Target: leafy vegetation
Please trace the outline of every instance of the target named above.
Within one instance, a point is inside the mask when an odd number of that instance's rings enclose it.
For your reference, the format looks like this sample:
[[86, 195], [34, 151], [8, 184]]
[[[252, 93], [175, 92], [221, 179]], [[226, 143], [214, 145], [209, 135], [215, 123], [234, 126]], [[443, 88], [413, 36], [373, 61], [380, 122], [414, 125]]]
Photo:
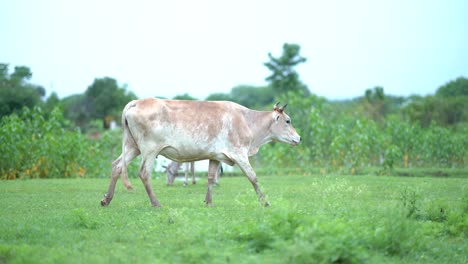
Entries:
[[120, 148], [119, 136], [114, 133], [107, 133], [98, 141], [89, 138], [78, 130], [68, 130], [69, 122], [63, 116], [58, 107], [49, 114], [44, 113], [38, 106], [31, 110], [24, 108], [20, 115], [5, 116], [0, 122], [0, 158], [2, 162], [0, 168], [0, 179], [51, 178], [90, 177], [102, 177], [108, 173], [108, 164], [114, 156], [118, 145]]
[[[263, 147], [258, 155], [254, 159], [256, 169], [267, 168], [295, 173], [308, 174], [315, 168], [319, 168], [322, 174], [331, 172], [343, 174], [364, 174], [368, 168], [378, 168], [379, 174], [395, 174], [395, 168], [428, 167], [449, 168], [466, 168], [468, 141], [465, 135], [468, 131], [457, 132], [437, 126], [424, 129], [416, 125], [396, 119], [389, 119], [383, 127], [373, 120], [361, 118], [354, 120], [345, 120], [341, 123], [328, 122], [322, 113], [327, 107], [322, 99], [315, 97], [308, 97], [306, 101], [297, 95], [288, 94], [291, 104], [290, 108], [294, 124], [303, 138], [303, 143], [295, 148], [281, 144], [269, 144]], [[81, 133], [79, 129], [71, 130], [65, 128], [71, 126], [58, 108], [48, 114], [37, 108], [30, 110], [25, 108], [21, 114], [6, 116], [0, 122], [0, 157], [3, 161], [0, 167], [0, 179], [32, 178], [108, 177], [111, 161], [117, 157], [121, 151], [121, 130], [116, 130], [100, 133], [98, 140]], [[132, 168], [136, 168], [138, 162], [134, 162]]]
[[260, 164], [271, 167], [294, 168], [299, 167], [299, 170], [312, 167], [320, 167], [324, 173], [331, 171], [348, 174], [359, 174], [371, 167], [379, 167], [382, 174], [391, 174], [396, 167], [408, 168], [413, 167], [438, 167], [447, 168], [456, 167], [465, 168], [467, 159], [468, 140], [466, 136], [468, 129], [460, 127], [458, 132], [449, 128], [433, 125], [427, 128], [423, 128], [416, 124], [405, 121], [395, 116], [386, 117], [385, 122], [357, 116], [344, 116], [337, 118], [329, 114], [334, 106], [322, 98], [311, 96], [304, 98], [300, 95], [295, 93], [289, 93], [277, 100], [289, 102], [288, 111], [296, 128], [303, 139], [302, 147], [294, 148], [279, 144], [268, 145], [263, 147], [259, 160]]
[[426, 177], [422, 178], [361, 176], [278, 176], [264, 177], [260, 175], [260, 181], [272, 205], [269, 209], [261, 207], [256, 200], [255, 192], [244, 177], [222, 177], [220, 186], [214, 189], [214, 207], [206, 208], [203, 202], [206, 186], [202, 184], [185, 187], [180, 186], [166, 187], [164, 179], [153, 178], [153, 185], [164, 207], [160, 209], [151, 208], [143, 185], [137, 183], [135, 192], [128, 192], [118, 183], [113, 203], [107, 208], [100, 207], [99, 202], [108, 185], [108, 179], [82, 179], [6, 181], [0, 185], [0, 215], [0, 261], [8, 263], [36, 263], [131, 262], [135, 263], [150, 262], [218, 263], [223, 262], [248, 263], [451, 263], [464, 263], [468, 261], [466, 251], [468, 238], [467, 179]]

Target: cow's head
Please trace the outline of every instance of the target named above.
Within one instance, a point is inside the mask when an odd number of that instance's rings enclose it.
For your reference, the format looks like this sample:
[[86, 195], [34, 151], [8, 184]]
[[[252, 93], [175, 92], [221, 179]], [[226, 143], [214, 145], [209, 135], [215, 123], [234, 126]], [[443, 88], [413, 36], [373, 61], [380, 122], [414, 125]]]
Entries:
[[279, 102], [274, 105], [272, 116], [273, 116], [273, 123], [271, 127], [272, 134], [274, 140], [278, 141], [292, 145], [297, 145], [301, 141], [301, 137], [296, 131], [294, 127], [292, 126], [291, 119], [284, 111], [287, 104], [283, 105], [282, 107], [278, 107]]
[[163, 166], [164, 169], [165, 167], [166, 175], [166, 184], [168, 185], [172, 185], [174, 181], [175, 177], [177, 177], [179, 171], [181, 166], [181, 163], [180, 163], [173, 161], [167, 166]]

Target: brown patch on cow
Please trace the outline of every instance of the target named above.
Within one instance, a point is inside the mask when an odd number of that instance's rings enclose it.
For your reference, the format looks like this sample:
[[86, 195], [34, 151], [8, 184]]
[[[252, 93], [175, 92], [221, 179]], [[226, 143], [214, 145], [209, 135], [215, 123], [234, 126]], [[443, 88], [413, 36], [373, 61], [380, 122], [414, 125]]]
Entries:
[[210, 141], [214, 140], [218, 136], [221, 131], [222, 127], [222, 121], [220, 120], [215, 120], [215, 122], [211, 122], [208, 124], [207, 131], [208, 141]]
[[235, 146], [239, 146], [245, 144], [246, 138], [247, 140], [248, 131], [246, 131], [250, 128], [242, 126], [242, 125], [246, 123], [241, 120], [244, 117], [240, 115], [234, 115], [231, 121], [232, 123], [232, 127], [228, 132], [228, 139], [231, 144]]
[[158, 117], [159, 116], [155, 113], [152, 114], [148, 117], [150, 121], [153, 121], [157, 119]]
[[169, 114], [167, 108], [167, 107], [168, 106], [165, 105], [161, 106], [159, 113], [159, 121], [162, 122], [169, 122]]

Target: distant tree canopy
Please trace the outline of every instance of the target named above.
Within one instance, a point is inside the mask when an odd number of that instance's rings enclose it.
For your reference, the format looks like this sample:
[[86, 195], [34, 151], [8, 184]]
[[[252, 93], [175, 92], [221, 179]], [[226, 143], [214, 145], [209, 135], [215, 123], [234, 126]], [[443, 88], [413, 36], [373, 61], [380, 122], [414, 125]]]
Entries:
[[277, 96], [291, 91], [300, 93], [304, 96], [309, 96], [310, 92], [306, 85], [301, 82], [298, 74], [294, 67], [306, 61], [306, 58], [300, 55], [300, 46], [296, 44], [291, 44], [285, 43], [283, 46], [283, 54], [277, 58], [273, 57], [271, 53], [267, 53], [270, 61], [263, 64], [273, 73], [265, 79], [269, 82], [273, 90], [273, 91]]
[[22, 66], [16, 66], [11, 74], [9, 72], [9, 65], [1, 63], [0, 66], [0, 117], [21, 111], [24, 106], [31, 108], [41, 103], [41, 99], [45, 96], [46, 90], [42, 87], [28, 83], [32, 76], [32, 72], [28, 67]]
[[206, 100], [213, 101], [234, 101], [229, 93], [211, 93], [206, 99]]
[[272, 103], [274, 99], [274, 94], [270, 86], [260, 86], [260, 87], [249, 85], [240, 85], [231, 89], [230, 93], [227, 94], [223, 93], [215, 93], [208, 96], [205, 100], [228, 101], [232, 101], [252, 109], [262, 108], [264, 106]]
[[102, 119], [106, 126], [110, 119], [114, 119], [118, 122], [121, 121], [119, 117], [123, 108], [128, 102], [137, 98], [135, 94], [126, 90], [126, 87], [119, 87], [115, 79], [108, 77], [96, 78], [92, 84], [87, 89], [84, 94], [73, 95], [63, 99], [63, 104], [65, 111], [65, 116], [73, 121], [82, 128], [92, 120], [95, 119]]
[[234, 87], [231, 91], [231, 95], [234, 101], [240, 104], [250, 108], [259, 108], [263, 106], [271, 104], [274, 100], [274, 94], [272, 90], [272, 87], [268, 86], [263, 86], [259, 87], [244, 85]]
[[403, 109], [403, 114], [410, 120], [414, 122], [419, 122], [421, 126], [426, 127], [430, 125], [433, 122], [444, 126], [457, 124], [461, 122], [468, 122], [468, 78], [460, 77], [438, 88], [436, 92], [435, 96], [419, 97], [412, 97], [413, 101]]
[[123, 87], [119, 87], [116, 80], [112, 78], [108, 77], [94, 79], [96, 80], [89, 86], [85, 93], [85, 97], [86, 103], [89, 107], [88, 109], [90, 113], [90, 118], [103, 118], [107, 116], [119, 116], [123, 108], [128, 102], [132, 100], [137, 99], [136, 95], [132, 92], [127, 91], [125, 86]]
[[64, 116], [68, 119], [74, 122], [78, 127], [84, 128], [90, 120], [90, 115], [87, 110], [84, 94], [75, 94], [62, 99], [62, 103], [64, 111]]
[[[205, 100], [233, 101], [252, 109], [265, 110], [270, 109], [275, 100], [291, 103], [290, 110], [300, 113], [311, 111], [321, 111], [320, 115], [325, 116], [330, 120], [343, 120], [343, 114], [350, 120], [364, 116], [384, 125], [391, 114], [395, 118], [400, 117], [409, 121], [419, 123], [423, 128], [436, 124], [442, 126], [452, 126], [455, 130], [464, 128], [468, 122], [468, 78], [460, 77], [439, 87], [434, 95], [428, 96], [421, 96], [415, 95], [407, 97], [386, 95], [382, 86], [376, 86], [366, 90], [362, 96], [350, 100], [334, 101], [329, 101], [325, 104], [325, 98], [321, 99], [310, 93], [306, 85], [301, 82], [295, 67], [307, 60], [300, 55], [300, 45], [285, 43], [283, 47], [283, 54], [277, 58], [268, 53], [270, 61], [264, 64], [272, 73], [266, 79], [269, 83], [265, 86], [241, 85], [233, 87], [229, 93], [214, 93], [208, 96]], [[119, 87], [117, 80], [109, 77], [97, 78], [88, 86], [84, 93], [72, 95], [60, 100], [56, 92], [52, 92], [49, 97], [45, 98], [46, 91], [43, 87], [29, 83], [33, 72], [26, 66], [16, 66], [11, 73], [8, 64], [0, 63], [0, 118], [13, 113], [19, 113], [23, 107], [32, 108], [39, 105], [46, 114], [50, 114], [55, 107], [60, 107], [63, 111], [65, 117], [71, 121], [67, 125], [77, 125], [84, 131], [96, 128], [101, 128], [101, 120], [106, 128], [112, 119], [120, 123], [121, 112], [126, 103], [137, 98], [135, 94], [128, 91], [125, 85]], [[310, 120], [300, 120], [306, 114], [297, 114], [295, 119], [301, 129], [302, 124], [306, 126]], [[174, 99], [191, 100], [197, 99], [186, 93], [175, 96]], [[300, 110], [294, 109], [293, 103], [299, 106]], [[319, 106], [330, 106], [325, 111]]]
[[455, 80], [453, 80], [442, 86], [438, 88], [436, 92], [436, 96], [441, 97], [449, 97], [464, 96], [468, 96], [468, 79], [463, 77], [460, 77]]
[[186, 94], [177, 95], [174, 97], [172, 98], [175, 100], [197, 100], [197, 98], [193, 97], [187, 93], [184, 93]]

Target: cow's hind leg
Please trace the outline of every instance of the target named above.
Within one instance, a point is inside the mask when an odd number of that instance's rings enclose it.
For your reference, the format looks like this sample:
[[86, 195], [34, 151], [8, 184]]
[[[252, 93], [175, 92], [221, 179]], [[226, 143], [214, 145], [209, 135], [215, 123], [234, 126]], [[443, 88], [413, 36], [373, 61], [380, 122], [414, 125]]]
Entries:
[[190, 164], [192, 179], [192, 184], [196, 184], [195, 173], [195, 167], [194, 162], [191, 162]]
[[223, 173], [223, 168], [221, 163], [220, 162], [218, 170], [216, 172], [215, 181], [215, 185], [218, 186], [219, 186], [219, 178]]
[[187, 186], [188, 184], [188, 177], [189, 167], [189, 163], [187, 162], [185, 162], [185, 177], [184, 186]]
[[213, 205], [212, 204], [212, 189], [214, 181], [215, 176], [217, 171], [220, 164], [220, 162], [216, 160], [209, 160], [208, 182], [208, 188], [207, 193], [205, 198], [205, 202], [207, 206]]
[[151, 182], [151, 172], [153, 168], [154, 164], [154, 161], [156, 157], [156, 154], [149, 154], [151, 155], [147, 155], [143, 156], [141, 165], [140, 167], [139, 176], [143, 183], [150, 200], [152, 206], [157, 207], [161, 207], [161, 205], [157, 199], [152, 189]]
[[111, 178], [107, 194], [105, 194], [103, 199], [101, 201], [101, 206], [105, 206], [109, 205], [113, 197], [114, 192], [116, 183], [117, 180], [122, 171], [122, 155], [120, 155], [112, 164], [112, 171]]
[[133, 190], [133, 187], [129, 180], [128, 175], [127, 165], [136, 157], [140, 154], [140, 152], [136, 147], [128, 149], [125, 153], [125, 157], [126, 158], [122, 159], [122, 167], [121, 178], [123, 183], [127, 190]]
[[236, 161], [237, 164], [248, 178], [252, 185], [258, 197], [258, 198], [262, 205], [266, 207], [270, 205], [261, 191], [257, 181], [256, 173], [255, 172], [251, 166], [249, 162], [247, 157], [247, 159], [241, 159]]

